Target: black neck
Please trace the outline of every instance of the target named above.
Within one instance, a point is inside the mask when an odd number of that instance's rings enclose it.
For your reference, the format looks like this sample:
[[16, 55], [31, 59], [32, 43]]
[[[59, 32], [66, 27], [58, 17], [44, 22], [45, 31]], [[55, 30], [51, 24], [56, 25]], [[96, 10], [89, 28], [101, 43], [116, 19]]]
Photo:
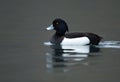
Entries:
[[57, 32], [54, 34], [59, 37], [64, 36], [66, 34], [62, 34]]

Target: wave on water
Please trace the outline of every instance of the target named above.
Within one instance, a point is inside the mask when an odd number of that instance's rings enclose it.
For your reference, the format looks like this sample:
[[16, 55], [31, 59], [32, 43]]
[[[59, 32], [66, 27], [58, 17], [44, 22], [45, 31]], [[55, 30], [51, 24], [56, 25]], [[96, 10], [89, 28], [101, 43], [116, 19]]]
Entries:
[[97, 47], [102, 48], [120, 48], [120, 41], [102, 41], [102, 43], [101, 41]]
[[[119, 50], [120, 46], [120, 41], [103, 41], [99, 43], [100, 44], [95, 47], [102, 48], [118, 48]], [[48, 42], [44, 42], [44, 45], [50, 46], [53, 45], [52, 43]]]

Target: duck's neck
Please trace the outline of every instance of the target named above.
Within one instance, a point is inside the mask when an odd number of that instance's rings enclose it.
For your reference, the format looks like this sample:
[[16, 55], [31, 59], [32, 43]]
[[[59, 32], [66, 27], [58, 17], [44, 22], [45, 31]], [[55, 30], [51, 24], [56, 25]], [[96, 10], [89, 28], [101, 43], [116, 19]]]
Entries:
[[60, 44], [63, 39], [65, 34], [63, 34], [55, 33], [51, 39], [51, 43], [56, 44]]
[[55, 36], [60, 37], [61, 37], [65, 35], [65, 33], [61, 34], [63, 33], [56, 32], [55, 35]]

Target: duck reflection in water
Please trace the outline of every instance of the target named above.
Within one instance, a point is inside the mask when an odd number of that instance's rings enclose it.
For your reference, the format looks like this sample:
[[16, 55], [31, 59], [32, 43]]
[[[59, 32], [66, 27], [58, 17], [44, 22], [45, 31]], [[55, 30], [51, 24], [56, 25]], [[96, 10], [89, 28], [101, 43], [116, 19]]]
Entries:
[[[76, 64], [81, 62], [82, 61], [83, 61], [90, 56], [93, 56], [88, 53], [93, 53], [98, 52], [101, 50], [97, 47], [88, 45], [82, 46], [75, 45], [77, 46], [71, 45], [72, 46], [68, 45], [63, 46], [59, 45], [51, 45], [52, 52], [47, 52], [46, 54], [47, 58], [46, 56], [46, 63], [47, 61], [46, 66], [48, 70], [50, 70], [59, 67], [59, 68], [61, 67], [65, 67], [65, 68], [67, 67], [76, 65]], [[88, 65], [87, 63], [83, 63], [83, 65]]]

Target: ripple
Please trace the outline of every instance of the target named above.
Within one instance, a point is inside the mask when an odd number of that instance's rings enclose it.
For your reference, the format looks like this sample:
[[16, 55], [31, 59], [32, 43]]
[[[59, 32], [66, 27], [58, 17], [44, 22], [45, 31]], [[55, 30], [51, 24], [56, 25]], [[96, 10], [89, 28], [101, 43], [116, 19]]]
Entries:
[[[99, 43], [100, 44], [94, 47], [103, 48], [118, 48], [119, 50], [120, 46], [120, 41], [103, 41]], [[52, 43], [48, 42], [44, 42], [44, 45], [49, 46], [54, 45]], [[67, 46], [63, 46], [63, 50], [64, 48], [65, 47]], [[79, 46], [75, 45], [74, 46], [78, 47]], [[73, 45], [72, 46], [71, 48], [73, 48]], [[72, 45], [67, 45], [70, 46]]]
[[101, 41], [97, 47], [102, 48], [120, 48], [120, 41], [103, 41], [102, 43]]

